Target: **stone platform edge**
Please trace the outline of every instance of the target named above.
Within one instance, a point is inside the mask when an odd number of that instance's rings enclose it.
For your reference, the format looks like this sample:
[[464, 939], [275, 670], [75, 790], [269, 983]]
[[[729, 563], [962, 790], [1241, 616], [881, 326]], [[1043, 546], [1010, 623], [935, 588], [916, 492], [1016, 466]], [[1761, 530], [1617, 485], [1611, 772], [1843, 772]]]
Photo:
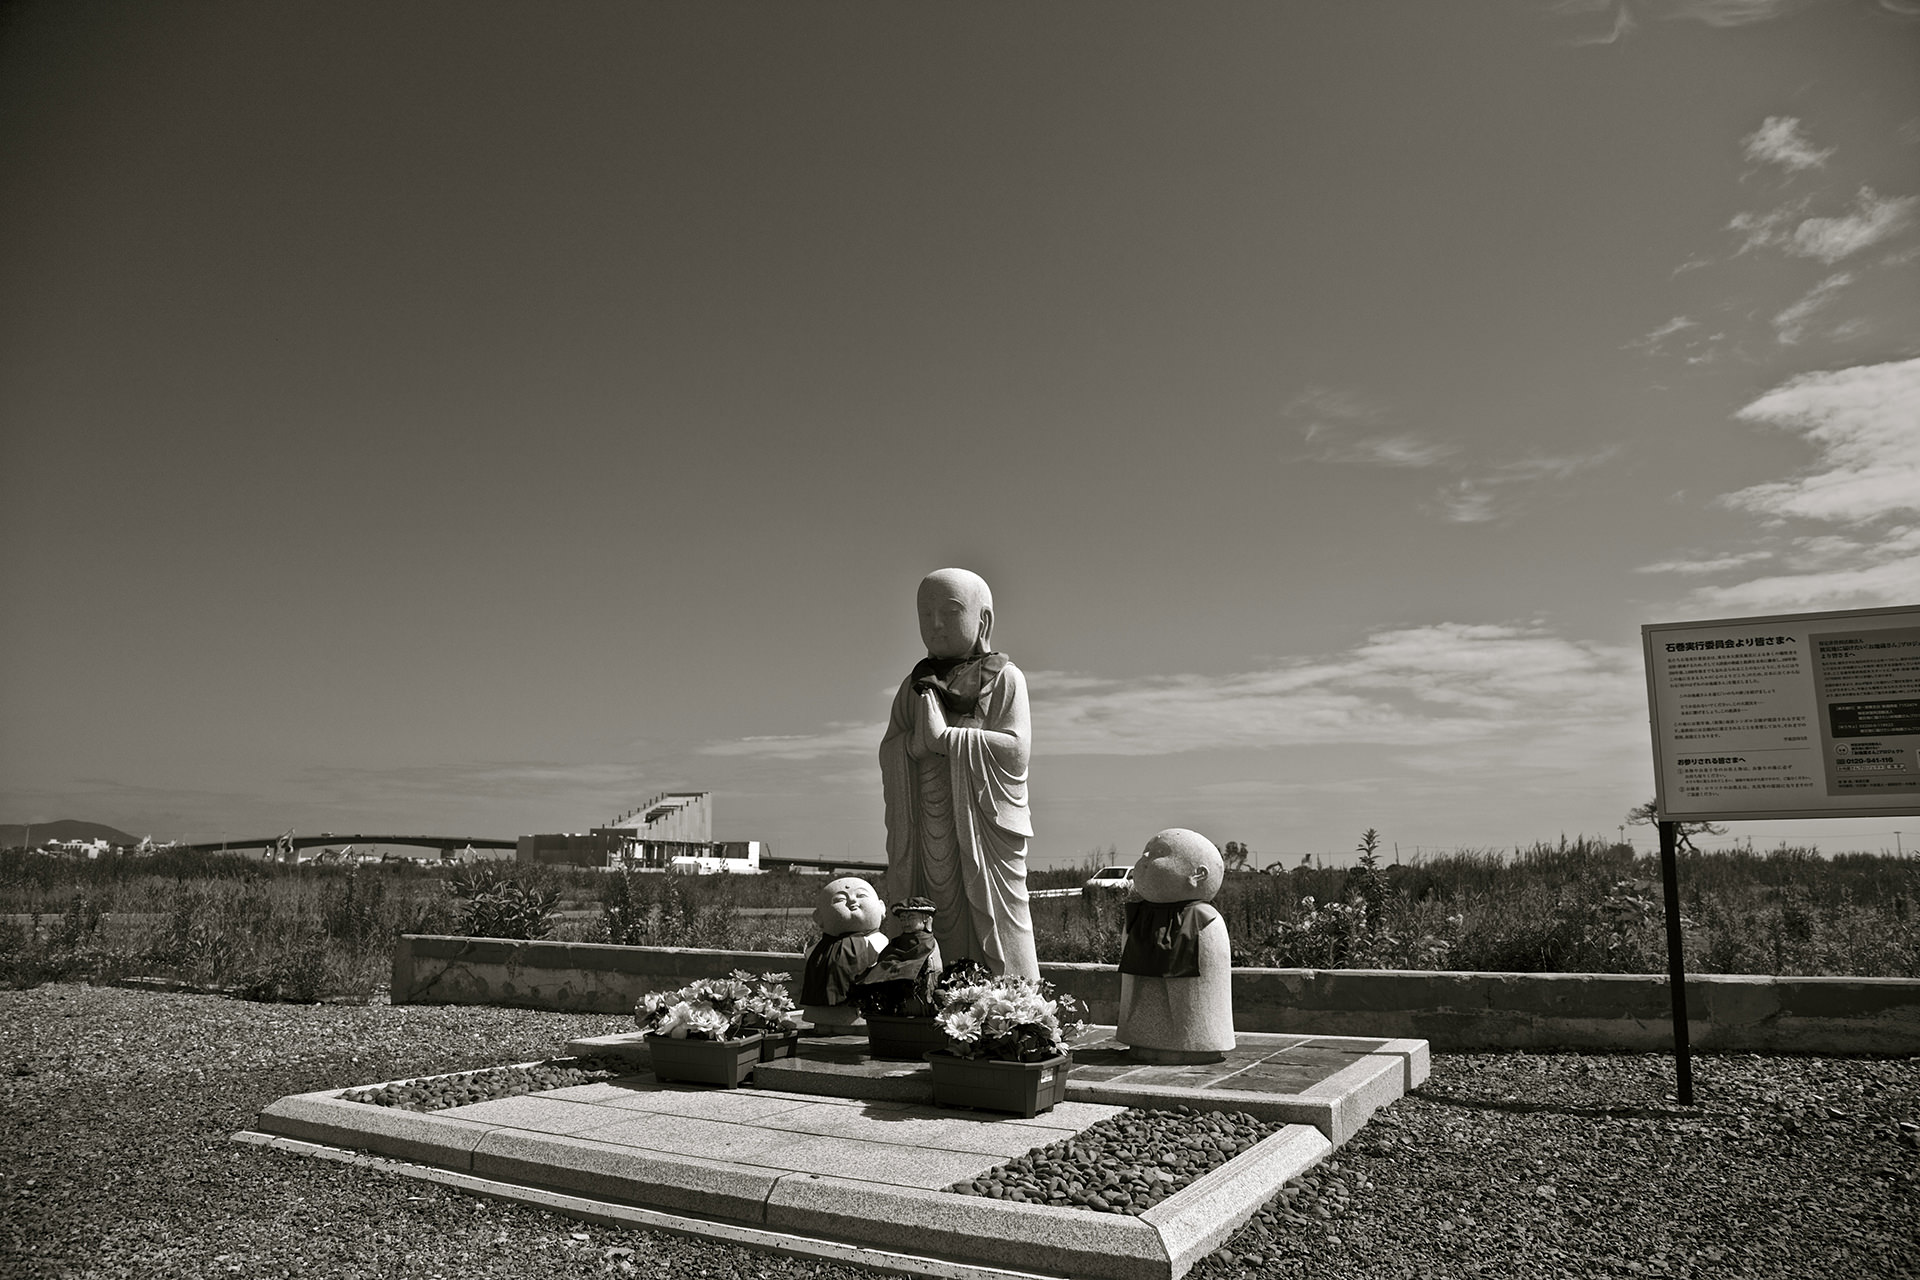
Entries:
[[230, 1135], [233, 1143], [372, 1169], [486, 1197], [552, 1211], [589, 1223], [620, 1228], [641, 1228], [718, 1241], [809, 1260], [860, 1266], [890, 1274], [932, 1277], [942, 1280], [1058, 1280], [1033, 1272], [953, 1262], [892, 1250], [672, 1214], [592, 1197], [556, 1192], [255, 1130], [243, 1130]]
[[[1275, 969], [1237, 968], [1233, 974], [1235, 1026], [1241, 1032], [1389, 1037], [1426, 1040], [1435, 1051], [1564, 1050], [1663, 1052], [1671, 1050], [1670, 991], [1663, 975]], [[800, 954], [404, 935], [395, 944], [390, 992], [393, 1003], [490, 1004], [589, 1013], [630, 1013], [640, 995], [739, 970], [800, 972]], [[1920, 1055], [1920, 979], [1694, 975], [1686, 979], [1690, 1044], [1704, 1052]], [[1088, 1005], [1092, 1022], [1116, 1022], [1119, 980], [1115, 965], [1042, 964], [1042, 976]]]
[[1247, 1221], [1283, 1184], [1325, 1158], [1333, 1145], [1312, 1126], [1290, 1124], [1137, 1217], [988, 1199], [636, 1149], [592, 1140], [349, 1101], [343, 1095], [375, 1084], [288, 1095], [261, 1109], [254, 1128], [232, 1135], [236, 1141], [338, 1152], [360, 1152], [486, 1182], [492, 1189], [470, 1188], [570, 1211], [556, 1200], [579, 1198], [675, 1215], [692, 1232], [724, 1238], [742, 1228], [878, 1248], [899, 1241], [901, 1223], [914, 1223], [914, 1246], [936, 1260], [1086, 1280], [1176, 1280]]

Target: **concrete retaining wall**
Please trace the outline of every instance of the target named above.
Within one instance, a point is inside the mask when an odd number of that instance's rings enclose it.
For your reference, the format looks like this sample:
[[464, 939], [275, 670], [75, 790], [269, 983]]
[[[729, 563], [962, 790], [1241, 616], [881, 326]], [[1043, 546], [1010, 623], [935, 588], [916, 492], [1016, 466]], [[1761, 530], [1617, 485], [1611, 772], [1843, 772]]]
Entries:
[[[1589, 1049], [1666, 1052], [1672, 1045], [1667, 982], [1663, 976], [1342, 970], [1236, 969], [1234, 976], [1235, 1025], [1241, 1031], [1421, 1038], [1438, 1051]], [[800, 974], [799, 953], [763, 953], [406, 935], [395, 946], [391, 992], [393, 1003], [495, 1004], [579, 1012], [629, 1013], [640, 995], [740, 969]], [[1686, 983], [1691, 1043], [1703, 1051], [1920, 1055], [1920, 980], [1691, 975]], [[1089, 1005], [1093, 1022], [1116, 1021], [1120, 977], [1113, 965], [1045, 964], [1044, 977]]]

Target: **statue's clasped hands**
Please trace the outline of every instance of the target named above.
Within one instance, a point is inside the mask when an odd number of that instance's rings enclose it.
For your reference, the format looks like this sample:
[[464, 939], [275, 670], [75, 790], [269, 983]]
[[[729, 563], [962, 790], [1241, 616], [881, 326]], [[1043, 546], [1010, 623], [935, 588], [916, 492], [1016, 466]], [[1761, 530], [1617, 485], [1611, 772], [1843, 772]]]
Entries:
[[916, 723], [913, 755], [923, 758], [932, 754], [948, 754], [946, 738], [949, 728], [939, 697], [933, 690], [922, 689], [920, 693], [920, 711]]

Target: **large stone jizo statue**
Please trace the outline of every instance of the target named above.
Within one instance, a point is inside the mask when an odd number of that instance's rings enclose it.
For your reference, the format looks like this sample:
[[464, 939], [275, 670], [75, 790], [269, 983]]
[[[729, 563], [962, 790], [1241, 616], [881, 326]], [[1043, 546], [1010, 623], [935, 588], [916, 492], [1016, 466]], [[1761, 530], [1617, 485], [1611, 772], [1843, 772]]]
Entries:
[[1026, 853], [1032, 830], [1027, 793], [1031, 718], [1024, 676], [1004, 655], [989, 648], [994, 616], [989, 585], [969, 570], [950, 568], [931, 573], [920, 583], [917, 600], [920, 631], [927, 653], [900, 685], [879, 751], [885, 799], [889, 894], [895, 898], [926, 897], [934, 905], [934, 934], [947, 961], [969, 956], [996, 973], [1039, 978], [1026, 887]]

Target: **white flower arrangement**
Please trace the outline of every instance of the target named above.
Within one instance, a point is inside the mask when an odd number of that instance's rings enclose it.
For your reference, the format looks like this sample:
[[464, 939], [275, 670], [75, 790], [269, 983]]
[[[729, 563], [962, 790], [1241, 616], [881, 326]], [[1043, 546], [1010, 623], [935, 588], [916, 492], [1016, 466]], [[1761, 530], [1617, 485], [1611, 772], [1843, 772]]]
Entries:
[[776, 1034], [799, 1027], [802, 1018], [784, 984], [790, 975], [769, 973], [756, 975], [737, 970], [727, 979], [702, 979], [672, 992], [652, 993], [641, 997], [635, 1008], [636, 1024], [647, 1033], [681, 1039], [729, 1040], [756, 1033]]
[[953, 987], [942, 994], [942, 1006], [934, 1019], [959, 1056], [1021, 1062], [1043, 1061], [1067, 1052], [1067, 1039], [1082, 1030], [1084, 1007], [1071, 996], [1057, 995], [1050, 983], [1005, 976]]

